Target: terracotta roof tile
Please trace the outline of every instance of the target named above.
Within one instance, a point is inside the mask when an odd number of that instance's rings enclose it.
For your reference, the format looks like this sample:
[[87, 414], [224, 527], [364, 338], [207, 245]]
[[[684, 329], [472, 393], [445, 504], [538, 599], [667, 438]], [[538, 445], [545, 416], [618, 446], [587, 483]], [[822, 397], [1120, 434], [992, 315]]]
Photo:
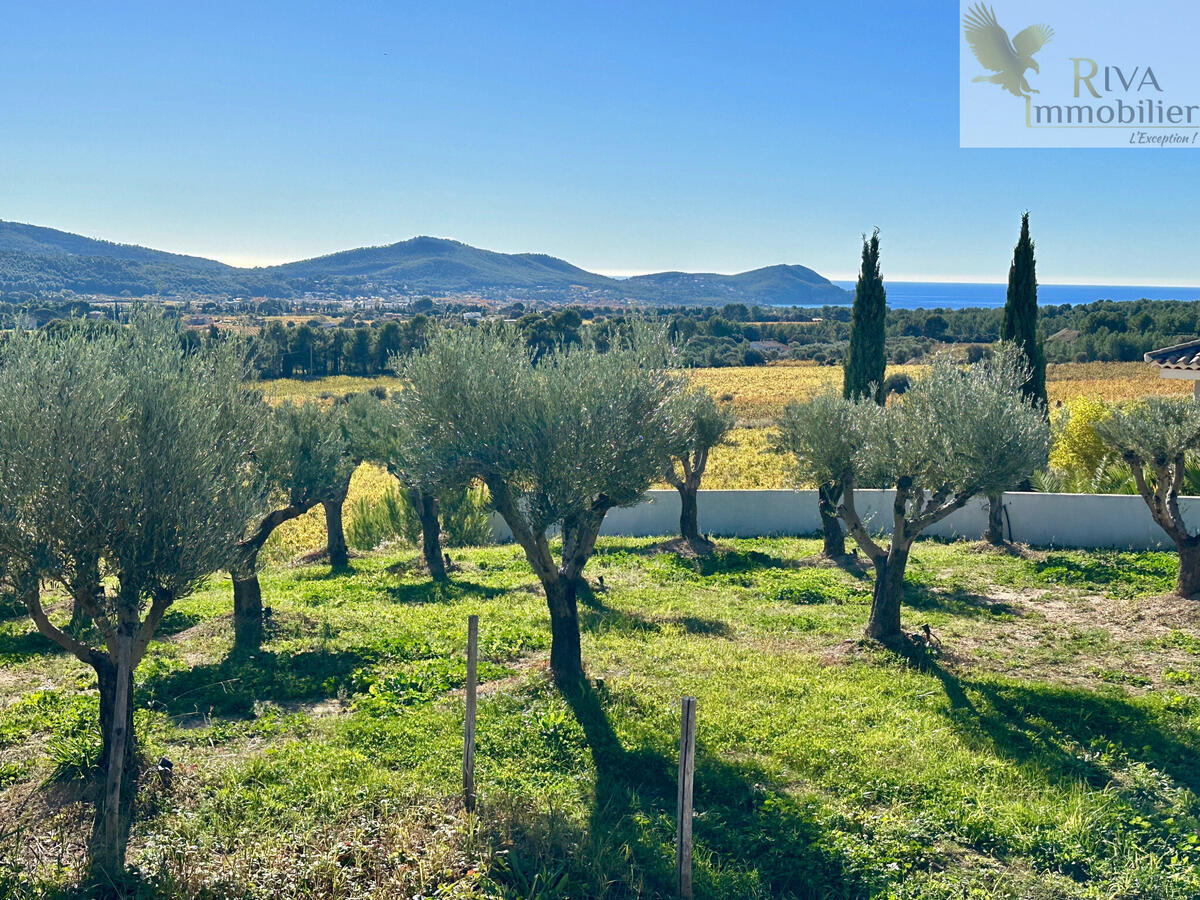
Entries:
[[1200, 371], [1200, 340], [1198, 340], [1148, 352], [1143, 356], [1146, 362], [1153, 363], [1164, 369]]

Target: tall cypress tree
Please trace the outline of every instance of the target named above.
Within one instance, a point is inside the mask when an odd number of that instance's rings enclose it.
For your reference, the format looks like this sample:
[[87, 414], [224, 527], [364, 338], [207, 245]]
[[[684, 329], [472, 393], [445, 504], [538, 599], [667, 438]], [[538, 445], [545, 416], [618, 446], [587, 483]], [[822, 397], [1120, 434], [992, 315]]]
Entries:
[[1042, 347], [1038, 337], [1037, 285], [1034, 246], [1029, 234], [1029, 212], [1022, 214], [1020, 235], [1010, 269], [1006, 302], [1001, 331], [1002, 339], [1015, 342], [1023, 351], [1031, 370], [1030, 376], [1023, 386], [1024, 395], [1045, 407], [1047, 401], [1046, 388], [1046, 368]]
[[[849, 351], [844, 367], [843, 394], [849, 398], [869, 397], [882, 404], [884, 400], [886, 295], [879, 266], [879, 232], [876, 228], [871, 237], [863, 239], [862, 258], [853, 307]], [[818, 488], [819, 509], [823, 532], [823, 550], [827, 557], [835, 558], [845, 556], [845, 539], [837, 513], [844, 487], [838, 483], [828, 483]]]
[[879, 405], [884, 402], [884, 377], [886, 362], [885, 342], [886, 296], [879, 264], [879, 233], [877, 228], [871, 236], [863, 239], [862, 258], [853, 307], [849, 349], [844, 369], [843, 395], [848, 398], [872, 397]]
[[[1022, 386], [1022, 393], [1045, 412], [1047, 407], [1045, 358], [1038, 336], [1037, 284], [1034, 245], [1029, 234], [1029, 213], [1025, 212], [1022, 217], [1020, 234], [1010, 268], [1007, 295], [1001, 330], [1001, 339], [1015, 343], [1020, 347], [1030, 368], [1030, 375]], [[991, 494], [989, 498], [989, 516], [986, 538], [991, 544], [1004, 544], [1002, 494]], [[1021, 489], [1030, 490], [1027, 482]]]

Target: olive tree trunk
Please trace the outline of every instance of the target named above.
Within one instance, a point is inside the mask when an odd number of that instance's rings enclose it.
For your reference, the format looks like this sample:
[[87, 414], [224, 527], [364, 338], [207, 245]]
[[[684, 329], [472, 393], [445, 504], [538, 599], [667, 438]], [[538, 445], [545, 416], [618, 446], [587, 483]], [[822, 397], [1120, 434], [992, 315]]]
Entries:
[[1006, 543], [1003, 524], [1003, 515], [1004, 511], [1003, 500], [1003, 495], [999, 494], [988, 495], [989, 508], [988, 523], [986, 534], [986, 541], [993, 545], [999, 546]]
[[88, 845], [90, 878], [93, 882], [109, 886], [119, 882], [123, 873], [137, 789], [138, 763], [133, 717], [133, 675], [174, 596], [166, 593], [156, 594], [143, 622], [139, 622], [141, 598], [130, 591], [122, 591], [116, 602], [116, 625], [91, 601], [85, 603], [87, 611], [103, 634], [107, 650], [92, 648], [60, 629], [51, 622], [40, 602], [40, 589], [36, 577], [29, 576], [22, 581], [21, 590], [31, 616], [39, 632], [93, 668], [97, 675], [102, 750], [98, 765], [103, 777]]
[[327, 550], [331, 567], [336, 568], [346, 568], [349, 563], [349, 554], [343, 524], [343, 509], [345, 498], [344, 494], [336, 498], [323, 501], [327, 534]]
[[437, 581], [447, 581], [447, 576], [440, 539], [440, 523], [439, 508], [436, 495], [418, 488], [408, 488], [408, 495], [420, 523], [422, 534], [422, 551], [431, 578]]
[[582, 660], [578, 607], [579, 594], [588, 589], [581, 572], [594, 551], [600, 526], [609, 507], [602, 497], [587, 510], [565, 518], [562, 524], [562, 559], [560, 564], [554, 560], [545, 530], [531, 526], [505, 481], [489, 477], [486, 481], [495, 508], [505, 520], [543, 587], [550, 615], [552, 640], [550, 664], [551, 674], [560, 685], [569, 686], [582, 682], [585, 676]]
[[843, 493], [842, 486], [836, 483], [829, 483], [818, 487], [818, 503], [823, 535], [823, 554], [829, 558], [840, 558], [846, 555], [845, 535], [838, 517], [838, 508]]
[[233, 617], [235, 649], [243, 653], [257, 651], [261, 646], [264, 633], [264, 619], [261, 586], [257, 572], [257, 550], [248, 555], [242, 566], [232, 573], [234, 600]]
[[236, 546], [230, 572], [233, 584], [234, 604], [233, 620], [235, 637], [235, 650], [242, 653], [253, 652], [260, 648], [264, 632], [262, 595], [258, 574], [258, 555], [274, 530], [285, 522], [304, 514], [313, 504], [294, 504], [274, 510], [266, 515], [252, 534]]
[[886, 645], [893, 646], [903, 639], [901, 624], [901, 607], [903, 598], [904, 576], [909, 554], [909, 546], [899, 546], [894, 540], [886, 553], [874, 558], [875, 578], [871, 610], [865, 632], [866, 636]]
[[1176, 593], [1183, 597], [1194, 597], [1200, 594], [1200, 538], [1193, 538], [1177, 544], [1179, 556], [1179, 572], [1176, 589]]
[[1182, 597], [1194, 597], [1200, 594], [1200, 534], [1193, 535], [1188, 531], [1178, 505], [1178, 497], [1182, 489], [1185, 470], [1185, 457], [1181, 455], [1173, 459], [1155, 461], [1153, 466], [1155, 476], [1153, 486], [1145, 478], [1146, 462], [1133, 454], [1127, 454], [1122, 458], [1130, 467], [1138, 491], [1147, 505], [1155, 521], [1175, 543], [1179, 558], [1179, 570], [1175, 592]]
[[865, 633], [867, 637], [894, 648], [900, 646], [904, 640], [900, 616], [906, 567], [913, 543], [924, 530], [962, 507], [974, 493], [971, 489], [955, 494], [948, 488], [929, 496], [913, 487], [913, 480], [906, 475], [898, 479], [893, 505], [893, 526], [888, 546], [884, 549], [869, 533], [856, 512], [853, 483], [848, 481], [844, 486], [839, 514], [846, 523], [855, 540], [872, 561], [876, 575], [871, 609]]
[[[705, 554], [710, 553], [714, 545], [700, 534], [698, 523], [698, 494], [707, 461], [707, 451], [695, 451], [694, 454], [684, 454], [676, 458], [665, 472], [666, 480], [677, 490], [681, 501], [680, 524], [680, 535], [696, 554]], [[675, 467], [677, 460], [682, 470], [682, 477]]]
[[133, 689], [132, 636], [119, 629], [117, 636], [118, 659], [115, 664], [107, 654], [95, 653], [93, 663], [98, 679], [102, 741], [101, 771], [105, 773], [102, 799], [97, 804], [89, 846], [89, 862], [92, 880], [102, 883], [113, 883], [123, 871], [131, 827], [138, 776], [136, 737], [133, 722], [132, 693]]
[[698, 499], [696, 486], [686, 485], [678, 490], [681, 501], [680, 528], [681, 536], [690, 543], [697, 544], [703, 540], [698, 527]]

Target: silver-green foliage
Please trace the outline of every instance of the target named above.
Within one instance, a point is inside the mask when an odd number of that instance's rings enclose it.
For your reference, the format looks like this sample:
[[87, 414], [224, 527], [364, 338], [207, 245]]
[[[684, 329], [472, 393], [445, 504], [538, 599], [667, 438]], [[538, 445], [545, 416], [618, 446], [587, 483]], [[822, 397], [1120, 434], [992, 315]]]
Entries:
[[1185, 398], [1151, 397], [1114, 409], [1111, 415], [1093, 424], [1096, 435], [1117, 454], [1128, 467], [1138, 492], [1144, 499], [1155, 521], [1176, 544], [1181, 559], [1176, 593], [1188, 597], [1200, 592], [1200, 534], [1193, 531], [1184, 519], [1178, 500], [1186, 485], [1188, 473], [1188, 457], [1200, 447], [1200, 404]]
[[853, 484], [909, 485], [914, 500], [944, 504], [1007, 488], [1045, 466], [1049, 447], [1049, 426], [1039, 410], [1021, 397], [1020, 387], [1026, 371], [1018, 354], [1010, 346], [1001, 348], [991, 359], [963, 368], [948, 357], [938, 357], [906, 394], [882, 408], [873, 402], [851, 401], [827, 391], [803, 403], [790, 403], [782, 413], [774, 448], [794, 456], [798, 478], [812, 485], [837, 480]]
[[264, 409], [245, 389], [241, 348], [231, 341], [202, 352], [185, 352], [177, 330], [157, 315], [143, 311], [124, 332], [96, 332], [76, 326], [48, 335], [15, 332], [0, 350], [0, 379], [7, 402], [0, 404], [0, 536], [8, 555], [24, 561], [70, 588], [74, 566], [98, 556], [128, 597], [182, 596], [223, 565], [229, 546], [262, 496], [263, 485], [248, 465], [253, 452], [260, 451]]
[[437, 484], [464, 483], [476, 477], [503, 480], [519, 500], [530, 527], [538, 532], [599, 504], [605, 508], [633, 504], [660, 475], [670, 450], [682, 441], [685, 425], [673, 415], [673, 401], [683, 389], [681, 377], [665, 368], [666, 349], [659, 334], [640, 324], [603, 354], [588, 346], [552, 351], [534, 364], [518, 333], [508, 328], [449, 329], [435, 336], [426, 350], [400, 363], [398, 371], [406, 386], [398, 398], [399, 418], [415, 437], [411, 443], [412, 466], [422, 480]]

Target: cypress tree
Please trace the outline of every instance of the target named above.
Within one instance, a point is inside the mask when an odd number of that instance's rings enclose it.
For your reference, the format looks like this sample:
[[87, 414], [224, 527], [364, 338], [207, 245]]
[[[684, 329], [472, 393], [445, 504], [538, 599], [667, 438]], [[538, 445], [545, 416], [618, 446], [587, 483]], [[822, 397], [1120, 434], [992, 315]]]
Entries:
[[884, 403], [886, 296], [879, 264], [879, 233], [877, 228], [868, 240], [864, 235], [861, 268], [856, 287], [852, 316], [849, 349], [844, 369], [843, 396], [853, 399], [871, 396], [878, 404]]
[[[843, 395], [848, 398], [870, 397], [882, 405], [884, 400], [886, 297], [879, 265], [879, 232], [876, 228], [869, 240], [864, 234], [861, 265], [853, 307], [849, 351], [844, 367]], [[823, 551], [828, 558], [845, 557], [845, 541], [838, 514], [843, 492], [843, 484], [832, 482], [818, 487], [819, 509], [823, 533]]]
[[1022, 387], [1024, 395], [1045, 407], [1047, 401], [1045, 360], [1038, 336], [1037, 284], [1034, 246], [1029, 233], [1029, 212], [1022, 214], [1020, 235], [1010, 269], [1006, 302], [1001, 331], [1002, 340], [1015, 342], [1024, 353], [1032, 374]]
[[[1020, 234], [1010, 268], [1006, 301], [1001, 330], [1001, 339], [1015, 343], [1022, 350], [1031, 374], [1022, 386], [1022, 393], [1045, 412], [1047, 407], [1045, 358], [1038, 336], [1037, 284], [1034, 245], [1029, 234], [1029, 213], [1025, 212], [1022, 217]], [[992, 493], [989, 498], [989, 516], [986, 538], [990, 544], [1004, 544], [1002, 495]], [[1028, 490], [1030, 485], [1026, 482], [1021, 489]]]

